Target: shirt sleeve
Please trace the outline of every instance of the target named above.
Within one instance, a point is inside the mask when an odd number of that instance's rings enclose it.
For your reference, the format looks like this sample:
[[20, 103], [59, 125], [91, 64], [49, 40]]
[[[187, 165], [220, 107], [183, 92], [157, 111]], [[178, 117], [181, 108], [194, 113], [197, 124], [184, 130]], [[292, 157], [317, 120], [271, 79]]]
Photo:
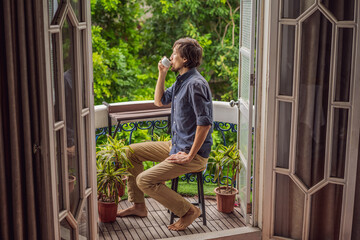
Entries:
[[212, 125], [213, 123], [213, 110], [211, 93], [209, 88], [205, 84], [199, 83], [195, 83], [191, 89], [190, 87], [190, 97], [191, 101], [196, 117], [196, 124], [199, 126], [205, 126]]
[[161, 99], [162, 104], [164, 105], [168, 105], [170, 102], [171, 104], [173, 91], [173, 86], [169, 87], [171, 88], [166, 89]]

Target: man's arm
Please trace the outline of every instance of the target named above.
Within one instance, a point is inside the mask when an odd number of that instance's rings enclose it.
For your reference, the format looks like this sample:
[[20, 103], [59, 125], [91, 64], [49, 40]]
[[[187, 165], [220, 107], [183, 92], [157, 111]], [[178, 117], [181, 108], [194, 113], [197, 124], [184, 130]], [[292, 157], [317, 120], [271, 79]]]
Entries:
[[193, 145], [189, 153], [188, 154], [184, 152], [179, 152], [170, 156], [166, 159], [170, 162], [182, 164], [184, 164], [192, 161], [192, 160], [196, 155], [199, 150], [203, 144], [207, 136], [210, 129], [211, 129], [211, 125], [204, 126], [200, 126], [198, 125], [196, 129], [195, 137]]
[[161, 59], [158, 64], [159, 74], [155, 90], [154, 99], [154, 104], [159, 107], [163, 106], [161, 99], [164, 93], [165, 89], [165, 79], [169, 68], [167, 68], [161, 63]]

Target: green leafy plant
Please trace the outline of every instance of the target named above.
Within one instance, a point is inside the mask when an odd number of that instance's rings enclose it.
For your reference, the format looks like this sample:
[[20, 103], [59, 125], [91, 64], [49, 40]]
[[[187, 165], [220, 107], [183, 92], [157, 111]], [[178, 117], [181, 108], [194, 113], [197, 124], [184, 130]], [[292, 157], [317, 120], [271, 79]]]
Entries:
[[97, 161], [97, 186], [98, 200], [105, 202], [114, 202], [119, 203], [119, 193], [118, 189], [122, 183], [122, 178], [124, 174], [128, 171], [124, 168], [120, 168], [116, 169], [115, 165], [110, 161], [104, 162], [106, 161]]
[[169, 141], [171, 140], [171, 136], [167, 134], [157, 135], [159, 134], [154, 133], [153, 136], [154, 141]]
[[114, 202], [118, 203], [119, 197], [119, 187], [124, 184], [122, 180], [123, 177], [130, 174], [128, 171], [129, 168], [133, 168], [133, 166], [129, 160], [126, 155], [126, 150], [133, 151], [130, 146], [125, 145], [125, 140], [118, 137], [112, 138], [109, 134], [107, 137], [107, 142], [97, 147], [97, 151], [96, 155], [97, 159], [97, 176], [98, 198], [99, 200], [109, 202]]
[[96, 155], [97, 157], [97, 161], [103, 161], [108, 162], [110, 161], [114, 162], [116, 168], [123, 168], [127, 169], [129, 168], [133, 168], [133, 166], [128, 158], [127, 159], [126, 153], [126, 149], [129, 149], [129, 151], [133, 152], [133, 151], [130, 146], [126, 145], [126, 141], [125, 139], [121, 139], [117, 136], [114, 138], [109, 135], [107, 135], [107, 142], [97, 147], [97, 151]]
[[[219, 144], [216, 149], [211, 152], [209, 159], [209, 167], [210, 165], [209, 173], [214, 174], [214, 178], [217, 182], [219, 188], [220, 186], [220, 182], [222, 178], [226, 177], [226, 192], [232, 193], [233, 189], [232, 186], [233, 186], [242, 167], [242, 163], [240, 158], [240, 154], [238, 149], [234, 144], [228, 147], [221, 144]], [[231, 184], [229, 184], [229, 178], [231, 178]]]

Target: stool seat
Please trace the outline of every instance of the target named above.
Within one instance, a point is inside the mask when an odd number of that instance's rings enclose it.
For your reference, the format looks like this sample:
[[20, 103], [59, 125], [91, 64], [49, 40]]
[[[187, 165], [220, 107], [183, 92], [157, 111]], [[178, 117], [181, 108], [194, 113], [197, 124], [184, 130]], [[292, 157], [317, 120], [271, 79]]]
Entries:
[[[198, 202], [192, 203], [194, 205], [198, 205], [201, 211], [201, 215], [198, 217], [202, 217], [203, 221], [203, 225], [206, 225], [206, 217], [205, 204], [204, 197], [203, 180], [203, 176], [202, 171], [198, 172], [192, 172], [187, 174], [196, 174], [197, 181], [198, 197]], [[178, 183], [179, 177], [172, 179], [171, 189], [177, 192], [178, 187]], [[173, 224], [174, 220], [175, 217], [179, 217], [172, 212], [171, 211], [170, 224]]]

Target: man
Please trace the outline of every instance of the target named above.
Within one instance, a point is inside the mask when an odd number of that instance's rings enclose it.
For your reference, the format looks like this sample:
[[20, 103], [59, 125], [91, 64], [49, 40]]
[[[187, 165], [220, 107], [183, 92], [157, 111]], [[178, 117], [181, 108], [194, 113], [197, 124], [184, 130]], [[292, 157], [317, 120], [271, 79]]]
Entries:
[[[129, 201], [135, 203], [132, 207], [118, 212], [119, 217], [134, 215], [142, 217], [148, 216], [144, 198], [144, 192], [180, 217], [178, 221], [167, 227], [171, 230], [178, 231], [186, 229], [201, 213], [199, 208], [194, 206], [181, 196], [166, 186], [163, 182], [177, 177], [186, 173], [205, 170], [208, 157], [210, 153], [212, 142], [211, 136], [213, 119], [212, 98], [209, 86], [207, 82], [196, 69], [200, 64], [202, 56], [202, 48], [195, 39], [183, 38], [175, 41], [170, 59], [172, 71], [179, 73], [174, 84], [166, 90], [164, 85], [168, 69], [159, 61], [158, 65], [159, 75], [155, 91], [155, 105], [162, 106], [171, 103], [171, 120], [172, 142], [151, 142], [132, 144], [133, 154], [129, 151], [127, 155], [135, 167], [129, 170], [132, 175], [128, 180], [128, 191]], [[155, 161], [160, 163], [144, 172], [142, 161]]]

